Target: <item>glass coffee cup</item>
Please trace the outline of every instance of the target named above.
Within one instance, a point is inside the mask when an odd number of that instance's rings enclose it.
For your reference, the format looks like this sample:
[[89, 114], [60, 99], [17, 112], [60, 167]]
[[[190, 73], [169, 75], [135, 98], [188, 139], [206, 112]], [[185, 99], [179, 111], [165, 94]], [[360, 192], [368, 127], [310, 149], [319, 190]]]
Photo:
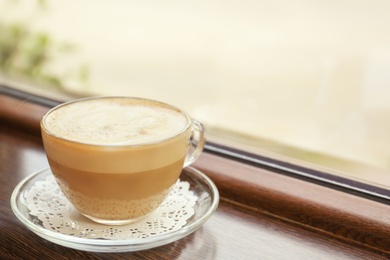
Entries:
[[52, 172], [60, 188], [67, 198], [79, 212], [92, 220], [103, 224], [116, 225], [131, 223], [143, 218], [152, 212], [163, 202], [178, 179], [183, 168], [194, 162], [202, 152], [205, 141], [205, 132], [201, 123], [193, 119], [185, 112], [175, 107], [158, 101], [140, 98], [124, 97], [96, 97], [72, 101], [58, 106], [48, 111], [41, 121], [41, 129], [44, 147]]

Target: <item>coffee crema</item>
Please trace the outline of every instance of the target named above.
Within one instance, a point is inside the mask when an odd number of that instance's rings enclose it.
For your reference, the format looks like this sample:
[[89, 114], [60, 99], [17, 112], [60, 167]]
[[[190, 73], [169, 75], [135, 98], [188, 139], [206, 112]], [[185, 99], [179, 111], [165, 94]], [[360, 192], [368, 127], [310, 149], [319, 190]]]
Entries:
[[52, 111], [45, 119], [43, 123], [47, 130], [52, 134], [58, 137], [77, 142], [99, 145], [134, 145], [157, 142], [164, 140], [181, 132], [188, 126], [188, 118], [180, 112], [157, 102], [153, 103], [138, 99], [105, 98], [107, 99], [92, 99], [81, 102], [74, 103], [70, 106], [64, 106], [59, 109]]

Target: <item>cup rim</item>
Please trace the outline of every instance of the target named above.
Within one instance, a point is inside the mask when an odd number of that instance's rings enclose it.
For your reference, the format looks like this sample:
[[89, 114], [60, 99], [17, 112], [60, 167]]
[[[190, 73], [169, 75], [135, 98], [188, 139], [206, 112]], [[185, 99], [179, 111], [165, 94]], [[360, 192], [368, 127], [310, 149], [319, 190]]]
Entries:
[[[186, 132], [192, 124], [192, 119], [186, 112], [182, 110], [177, 107], [167, 103], [152, 99], [139, 97], [125, 96], [95, 96], [93, 97], [89, 97], [77, 99], [65, 102], [56, 106], [52, 108], [44, 114], [40, 121], [41, 131], [52, 137], [68, 142], [78, 144], [97, 147], [138, 147], [154, 145], [166, 142], [170, 140], [174, 139], [179, 136]], [[186, 118], [187, 122], [186, 126], [181, 130], [173, 135], [163, 139], [136, 144], [117, 143], [113, 144], [99, 144], [87, 142], [78, 141], [69, 139], [58, 135], [50, 131], [47, 127], [45, 123], [46, 118], [53, 112], [66, 106], [76, 103], [87, 101], [96, 100], [100, 99], [126, 99], [150, 102], [164, 106], [179, 112]]]

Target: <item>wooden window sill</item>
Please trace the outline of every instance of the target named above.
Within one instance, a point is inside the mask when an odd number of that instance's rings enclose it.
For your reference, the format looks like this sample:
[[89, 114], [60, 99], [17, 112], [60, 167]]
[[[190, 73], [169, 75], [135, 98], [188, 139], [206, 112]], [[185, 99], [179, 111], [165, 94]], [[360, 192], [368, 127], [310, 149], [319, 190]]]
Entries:
[[[240, 208], [254, 215], [267, 215], [290, 225], [297, 226], [310, 231], [358, 248], [364, 248], [368, 251], [379, 256], [390, 256], [390, 206], [383, 203], [371, 200], [331, 188], [319, 185], [252, 165], [220, 156], [206, 151], [195, 164], [194, 166], [208, 175], [216, 184], [220, 192], [222, 205]], [[40, 138], [39, 120], [51, 105], [46, 106], [0, 93], [0, 124], [15, 126], [35, 137]]]

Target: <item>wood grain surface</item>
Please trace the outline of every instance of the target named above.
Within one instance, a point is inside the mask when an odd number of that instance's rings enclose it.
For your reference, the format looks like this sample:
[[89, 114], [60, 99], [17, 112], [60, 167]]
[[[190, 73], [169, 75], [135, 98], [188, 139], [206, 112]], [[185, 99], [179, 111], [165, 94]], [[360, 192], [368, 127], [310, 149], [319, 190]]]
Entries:
[[[9, 203], [11, 194], [15, 186], [26, 176], [48, 166], [38, 131], [32, 127], [37, 120], [28, 119], [30, 123], [24, 124], [23, 114], [17, 119], [9, 114], [0, 118], [0, 259], [390, 259], [389, 240], [389, 206], [311, 183], [210, 154], [204, 153], [194, 166], [206, 173], [216, 184], [221, 194], [221, 200], [218, 210], [198, 231], [180, 240], [164, 246], [145, 251], [124, 253], [94, 253], [71, 249], [54, 244], [39, 237], [27, 229], [13, 214]], [[41, 107], [34, 111], [36, 117], [47, 109]]]

